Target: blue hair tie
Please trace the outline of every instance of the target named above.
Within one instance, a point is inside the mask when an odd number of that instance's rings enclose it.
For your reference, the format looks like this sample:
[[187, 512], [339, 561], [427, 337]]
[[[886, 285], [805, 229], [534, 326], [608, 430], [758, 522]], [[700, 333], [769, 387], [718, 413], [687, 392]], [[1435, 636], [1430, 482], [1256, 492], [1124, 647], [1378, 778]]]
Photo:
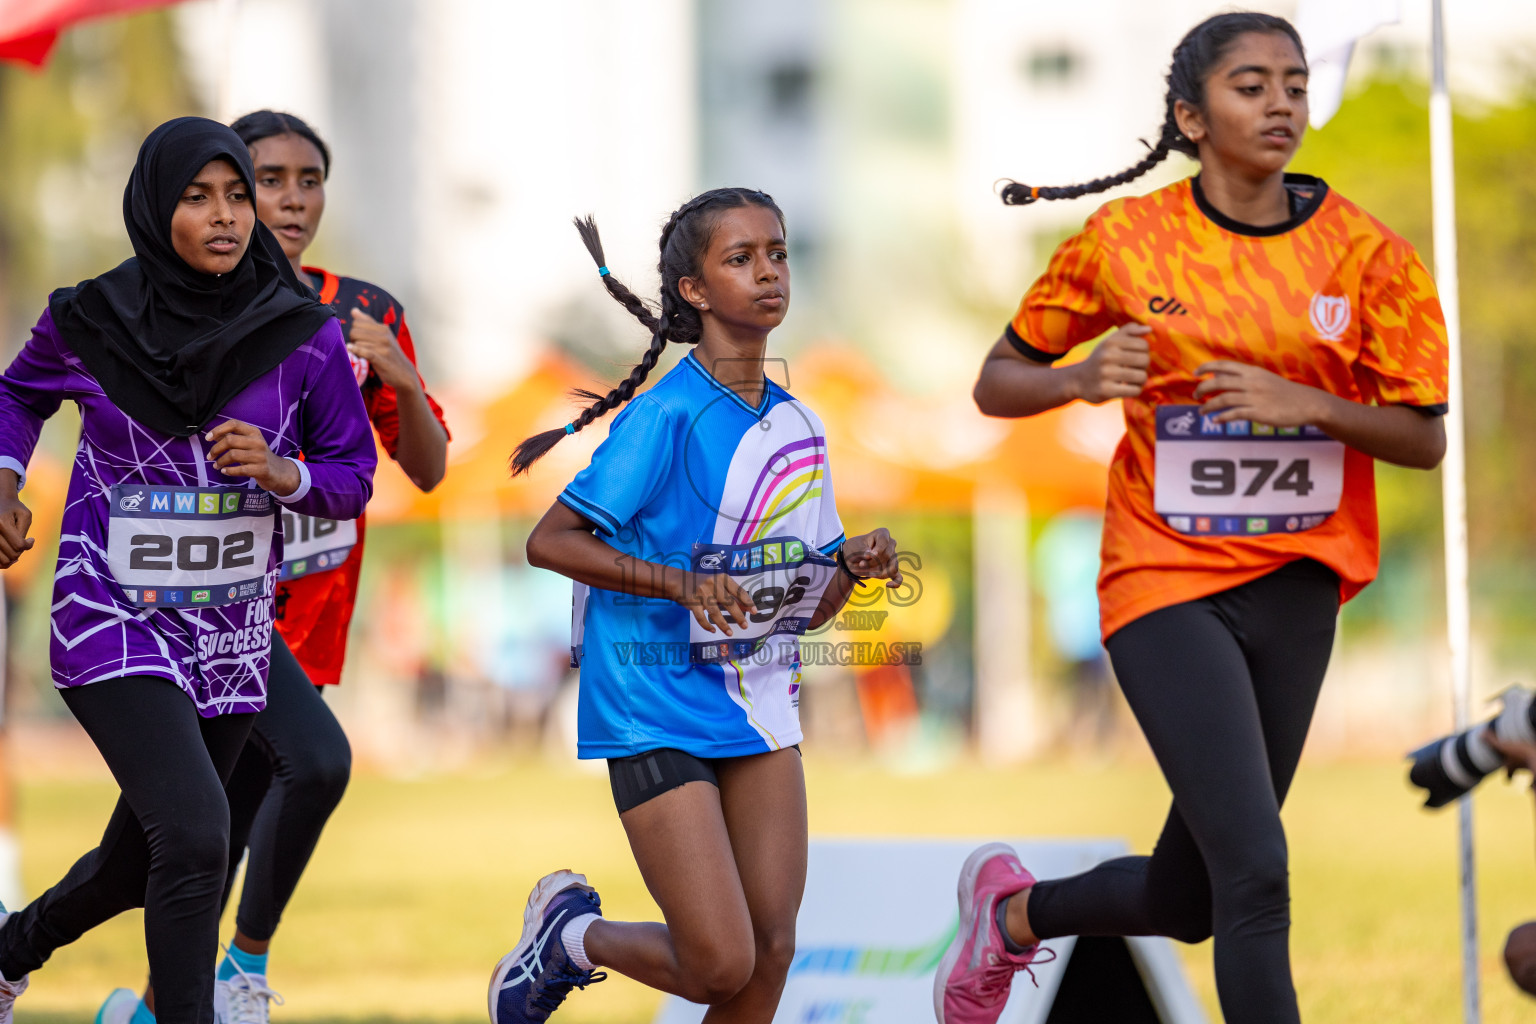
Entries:
[[573, 423], [568, 423], [565, 427], [565, 433], [568, 435], [573, 434], [577, 431]]
[[598, 270], [600, 277], [609, 276], [610, 272], [609, 268], [605, 266], [600, 266]]

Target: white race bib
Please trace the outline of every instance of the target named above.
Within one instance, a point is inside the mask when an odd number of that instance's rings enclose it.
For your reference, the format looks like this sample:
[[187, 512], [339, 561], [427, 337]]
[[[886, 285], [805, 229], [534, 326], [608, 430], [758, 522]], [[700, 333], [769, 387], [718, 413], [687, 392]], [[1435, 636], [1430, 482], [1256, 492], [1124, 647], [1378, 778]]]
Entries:
[[584, 652], [584, 619], [590, 591], [590, 586], [573, 580], [572, 603], [572, 616], [569, 666], [574, 669], [580, 668]]
[[751, 596], [757, 610], [745, 631], [731, 622], [732, 637], [706, 631], [695, 618], [690, 620], [690, 660], [695, 663], [717, 663], [750, 657], [779, 637], [804, 635], [823, 595], [838, 570], [836, 561], [795, 537], [778, 537], [747, 544], [694, 544], [691, 565], [693, 573], [726, 573]]
[[260, 597], [268, 590], [267, 571], [274, 525], [272, 496], [264, 491], [246, 488], [186, 488], [122, 484], [112, 487], [107, 552], [109, 571], [132, 603], [141, 607], [222, 605]]
[[1322, 524], [1339, 506], [1343, 489], [1344, 445], [1314, 427], [1276, 428], [1241, 420], [1223, 424], [1214, 421], [1214, 416], [1201, 415], [1197, 405], [1163, 405], [1156, 409], [1155, 510], [1171, 528], [1181, 533], [1201, 535], [1257, 535], [1310, 530]]
[[337, 568], [344, 562], [357, 542], [356, 520], [338, 521], [303, 515], [284, 508], [279, 515], [284, 543], [283, 560], [278, 579], [283, 581]]

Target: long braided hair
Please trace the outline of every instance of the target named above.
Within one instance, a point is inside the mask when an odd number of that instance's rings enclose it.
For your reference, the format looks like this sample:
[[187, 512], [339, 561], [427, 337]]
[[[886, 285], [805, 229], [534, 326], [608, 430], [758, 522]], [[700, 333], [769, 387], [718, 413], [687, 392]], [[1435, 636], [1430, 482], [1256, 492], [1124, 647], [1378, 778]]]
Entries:
[[1157, 142], [1143, 159], [1120, 173], [1079, 184], [1061, 187], [1033, 187], [1011, 180], [999, 192], [1006, 205], [1025, 205], [1040, 200], [1070, 199], [1107, 190], [1139, 178], [1165, 159], [1173, 151], [1193, 157], [1199, 156], [1196, 144], [1181, 134], [1175, 115], [1176, 102], [1181, 101], [1203, 111], [1206, 101], [1205, 80], [1241, 35], [1249, 33], [1284, 34], [1294, 42], [1299, 53], [1305, 54], [1303, 43], [1295, 28], [1283, 18], [1257, 12], [1234, 12], [1213, 16], [1190, 30], [1174, 50], [1170, 69], [1166, 79], [1165, 116]]
[[574, 433], [630, 400], [657, 364], [667, 343], [696, 344], [702, 335], [703, 324], [698, 310], [681, 298], [678, 281], [684, 277], [698, 277], [720, 213], [724, 210], [755, 205], [772, 210], [783, 225], [784, 215], [772, 197], [763, 192], [740, 188], [719, 188], [698, 195], [674, 211], [661, 231], [659, 267], [661, 282], [660, 304], [656, 312], [608, 270], [597, 226], [590, 216], [574, 222], [585, 246], [599, 268], [601, 279], [610, 295], [652, 333], [648, 349], [626, 378], [605, 395], [578, 389], [573, 395], [590, 403], [569, 425], [536, 434], [520, 442], [509, 461], [514, 478], [526, 471], [568, 434]]

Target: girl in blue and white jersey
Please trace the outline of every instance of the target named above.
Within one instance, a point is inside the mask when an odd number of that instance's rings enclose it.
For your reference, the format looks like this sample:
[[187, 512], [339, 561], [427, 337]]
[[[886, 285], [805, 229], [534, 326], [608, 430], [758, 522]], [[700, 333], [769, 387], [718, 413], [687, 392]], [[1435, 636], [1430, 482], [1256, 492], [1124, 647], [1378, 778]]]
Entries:
[[[573, 654], [580, 666], [579, 755], [607, 759], [616, 805], [642, 875], [667, 923], [619, 923], [601, 918], [597, 894], [582, 876], [563, 870], [542, 878], [529, 898], [521, 941], [496, 967], [489, 994], [493, 1024], [544, 1021], [570, 990], [601, 979], [599, 965], [711, 1008], [707, 1021], [771, 1021], [794, 953], [794, 924], [805, 883], [807, 840], [805, 783], [798, 748], [799, 636], [837, 614], [859, 581], [874, 577], [901, 586], [895, 545], [885, 528], [847, 539], [835, 506], [823, 427], [816, 414], [763, 374], [767, 337], [788, 311], [790, 279], [783, 213], [766, 193], [731, 188], [705, 192], [673, 213], [661, 235], [659, 315], [609, 273], [592, 220], [577, 225], [610, 293], [652, 331], [651, 346], [627, 379], [565, 427], [527, 439], [512, 458], [519, 474], [562, 438], [622, 405], [606, 439], [529, 536], [528, 561], [574, 579]], [[644, 394], [635, 395], [670, 340], [695, 348]]]

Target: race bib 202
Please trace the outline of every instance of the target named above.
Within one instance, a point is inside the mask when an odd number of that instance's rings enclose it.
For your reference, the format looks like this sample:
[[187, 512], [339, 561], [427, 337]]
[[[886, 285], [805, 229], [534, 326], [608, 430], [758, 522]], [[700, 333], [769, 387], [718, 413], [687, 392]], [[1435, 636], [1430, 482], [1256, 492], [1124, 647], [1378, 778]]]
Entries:
[[267, 570], [274, 526], [273, 499], [269, 492], [247, 488], [188, 488], [119, 484], [112, 487], [107, 556], [109, 570], [132, 604], [142, 607], [222, 605], [262, 597], [268, 587]]

